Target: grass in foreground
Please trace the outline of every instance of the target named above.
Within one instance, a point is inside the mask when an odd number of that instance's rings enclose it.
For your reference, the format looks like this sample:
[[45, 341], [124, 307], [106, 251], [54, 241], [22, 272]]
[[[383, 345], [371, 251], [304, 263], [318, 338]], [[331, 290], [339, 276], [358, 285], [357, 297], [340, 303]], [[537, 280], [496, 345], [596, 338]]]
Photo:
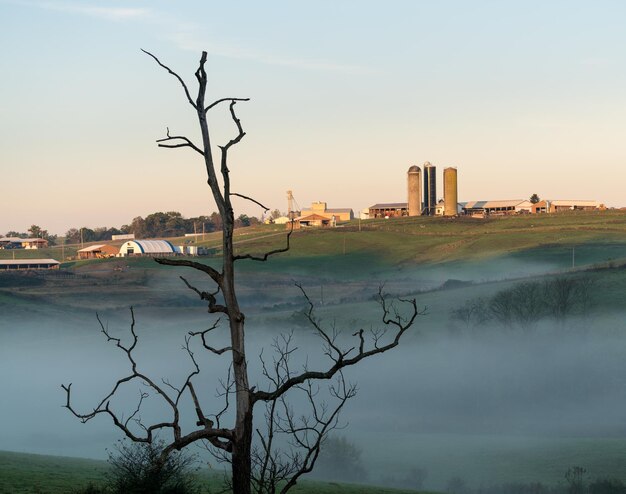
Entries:
[[[98, 485], [102, 483], [107, 469], [107, 461], [9, 452], [0, 451], [0, 494], [69, 494], [90, 484]], [[394, 489], [328, 482], [322, 482], [302, 480], [291, 492], [302, 494], [414, 494], [418, 491]], [[199, 473], [200, 481], [210, 490], [206, 492], [219, 492], [221, 484], [221, 475], [205, 473]]]

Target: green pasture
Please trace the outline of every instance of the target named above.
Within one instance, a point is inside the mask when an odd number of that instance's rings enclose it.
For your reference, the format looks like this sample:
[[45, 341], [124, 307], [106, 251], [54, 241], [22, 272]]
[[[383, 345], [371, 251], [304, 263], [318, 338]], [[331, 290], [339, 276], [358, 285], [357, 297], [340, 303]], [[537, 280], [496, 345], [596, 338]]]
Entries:
[[[7, 452], [0, 451], [0, 494], [70, 494], [91, 484], [98, 485], [103, 482], [107, 468], [107, 461]], [[302, 480], [291, 492], [302, 494], [409, 494], [417, 491], [337, 483]], [[199, 484], [206, 487], [205, 492], [222, 492], [222, 474], [201, 471], [196, 474]]]
[[[616, 478], [626, 482], [626, 464], [622, 461], [626, 454], [626, 438], [551, 437], [457, 434], [401, 434], [390, 432], [373, 432], [358, 443], [364, 452], [364, 460], [375, 466], [370, 476], [394, 476], [414, 465], [428, 471], [427, 484], [443, 488], [452, 477], [460, 477], [473, 487], [512, 483], [530, 483], [539, 482], [550, 485], [564, 483], [564, 474], [570, 467], [579, 466], [587, 469], [589, 479], [606, 478]], [[385, 459], [391, 456], [402, 460], [389, 461]], [[393, 451], [387, 449], [393, 445]]]
[[[291, 250], [280, 257], [299, 259], [321, 256], [367, 255], [386, 265], [452, 261], [456, 259], [481, 258], [526, 250], [549, 245], [573, 246], [590, 243], [626, 243], [626, 213], [621, 211], [589, 212], [574, 212], [556, 214], [507, 216], [484, 219], [419, 217], [364, 220], [355, 220], [333, 229], [310, 229], [294, 231], [291, 237]], [[236, 229], [234, 237], [236, 254], [257, 254], [286, 246], [286, 231], [285, 226], [269, 225], [259, 225], [252, 227]], [[60, 260], [74, 257], [80, 245], [66, 245], [37, 250], [0, 250], [0, 259], [48, 257]], [[219, 255], [221, 250], [221, 232], [211, 232], [200, 238], [181, 237], [168, 239], [176, 245], [188, 243], [211, 248]]]

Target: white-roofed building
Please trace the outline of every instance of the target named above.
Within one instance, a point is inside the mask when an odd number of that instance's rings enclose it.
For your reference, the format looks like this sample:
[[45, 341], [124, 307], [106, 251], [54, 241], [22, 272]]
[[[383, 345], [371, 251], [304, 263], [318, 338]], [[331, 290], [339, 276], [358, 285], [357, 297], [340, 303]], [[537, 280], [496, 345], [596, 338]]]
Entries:
[[533, 212], [538, 213], [551, 213], [578, 210], [584, 210], [588, 211], [593, 210], [604, 210], [606, 209], [605, 205], [596, 201], [588, 200], [543, 200], [533, 205]]
[[533, 205], [527, 200], [518, 199], [514, 200], [479, 201], [472, 201], [462, 204], [462, 212], [467, 215], [474, 216], [501, 215], [508, 215], [520, 213], [530, 213]]
[[177, 249], [167, 240], [132, 240], [126, 242], [120, 247], [119, 256], [135, 256], [139, 255], [154, 256], [163, 256], [174, 255], [177, 253]]
[[53, 259], [22, 259], [18, 260], [0, 260], [0, 271], [7, 270], [30, 270], [53, 269], [58, 269], [60, 265], [60, 262]]

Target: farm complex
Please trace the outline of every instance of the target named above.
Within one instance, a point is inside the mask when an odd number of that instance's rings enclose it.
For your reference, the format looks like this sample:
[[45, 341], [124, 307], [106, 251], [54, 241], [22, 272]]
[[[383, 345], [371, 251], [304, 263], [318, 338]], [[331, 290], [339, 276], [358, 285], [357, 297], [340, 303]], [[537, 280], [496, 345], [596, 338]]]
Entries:
[[437, 168], [429, 162], [425, 162], [422, 169], [415, 165], [409, 168], [407, 174], [407, 202], [377, 203], [361, 212], [361, 219], [376, 218], [389, 218], [401, 216], [440, 216], [449, 217], [463, 215], [482, 218], [494, 215], [553, 213], [575, 210], [603, 210], [607, 208], [597, 201], [589, 200], [541, 200], [537, 197], [537, 202], [520, 199], [498, 200], [486, 200], [462, 202], [458, 202], [458, 178], [457, 167], [448, 167], [443, 170], [443, 198], [437, 201]]

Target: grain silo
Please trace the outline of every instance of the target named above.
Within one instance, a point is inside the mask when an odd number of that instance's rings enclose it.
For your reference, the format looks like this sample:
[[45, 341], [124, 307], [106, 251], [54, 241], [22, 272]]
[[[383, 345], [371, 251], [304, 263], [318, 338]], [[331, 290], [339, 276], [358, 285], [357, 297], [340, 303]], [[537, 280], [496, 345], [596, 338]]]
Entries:
[[436, 194], [436, 167], [429, 162], [424, 162], [424, 200], [423, 209], [425, 215], [435, 215], [437, 201]]
[[409, 168], [407, 173], [408, 189], [408, 216], [419, 216], [422, 212], [421, 189], [422, 188], [421, 181], [421, 171], [419, 167], [414, 165]]
[[449, 167], [444, 169], [443, 173], [444, 187], [444, 216], [454, 216], [458, 214], [458, 208], [457, 169], [454, 167]]

